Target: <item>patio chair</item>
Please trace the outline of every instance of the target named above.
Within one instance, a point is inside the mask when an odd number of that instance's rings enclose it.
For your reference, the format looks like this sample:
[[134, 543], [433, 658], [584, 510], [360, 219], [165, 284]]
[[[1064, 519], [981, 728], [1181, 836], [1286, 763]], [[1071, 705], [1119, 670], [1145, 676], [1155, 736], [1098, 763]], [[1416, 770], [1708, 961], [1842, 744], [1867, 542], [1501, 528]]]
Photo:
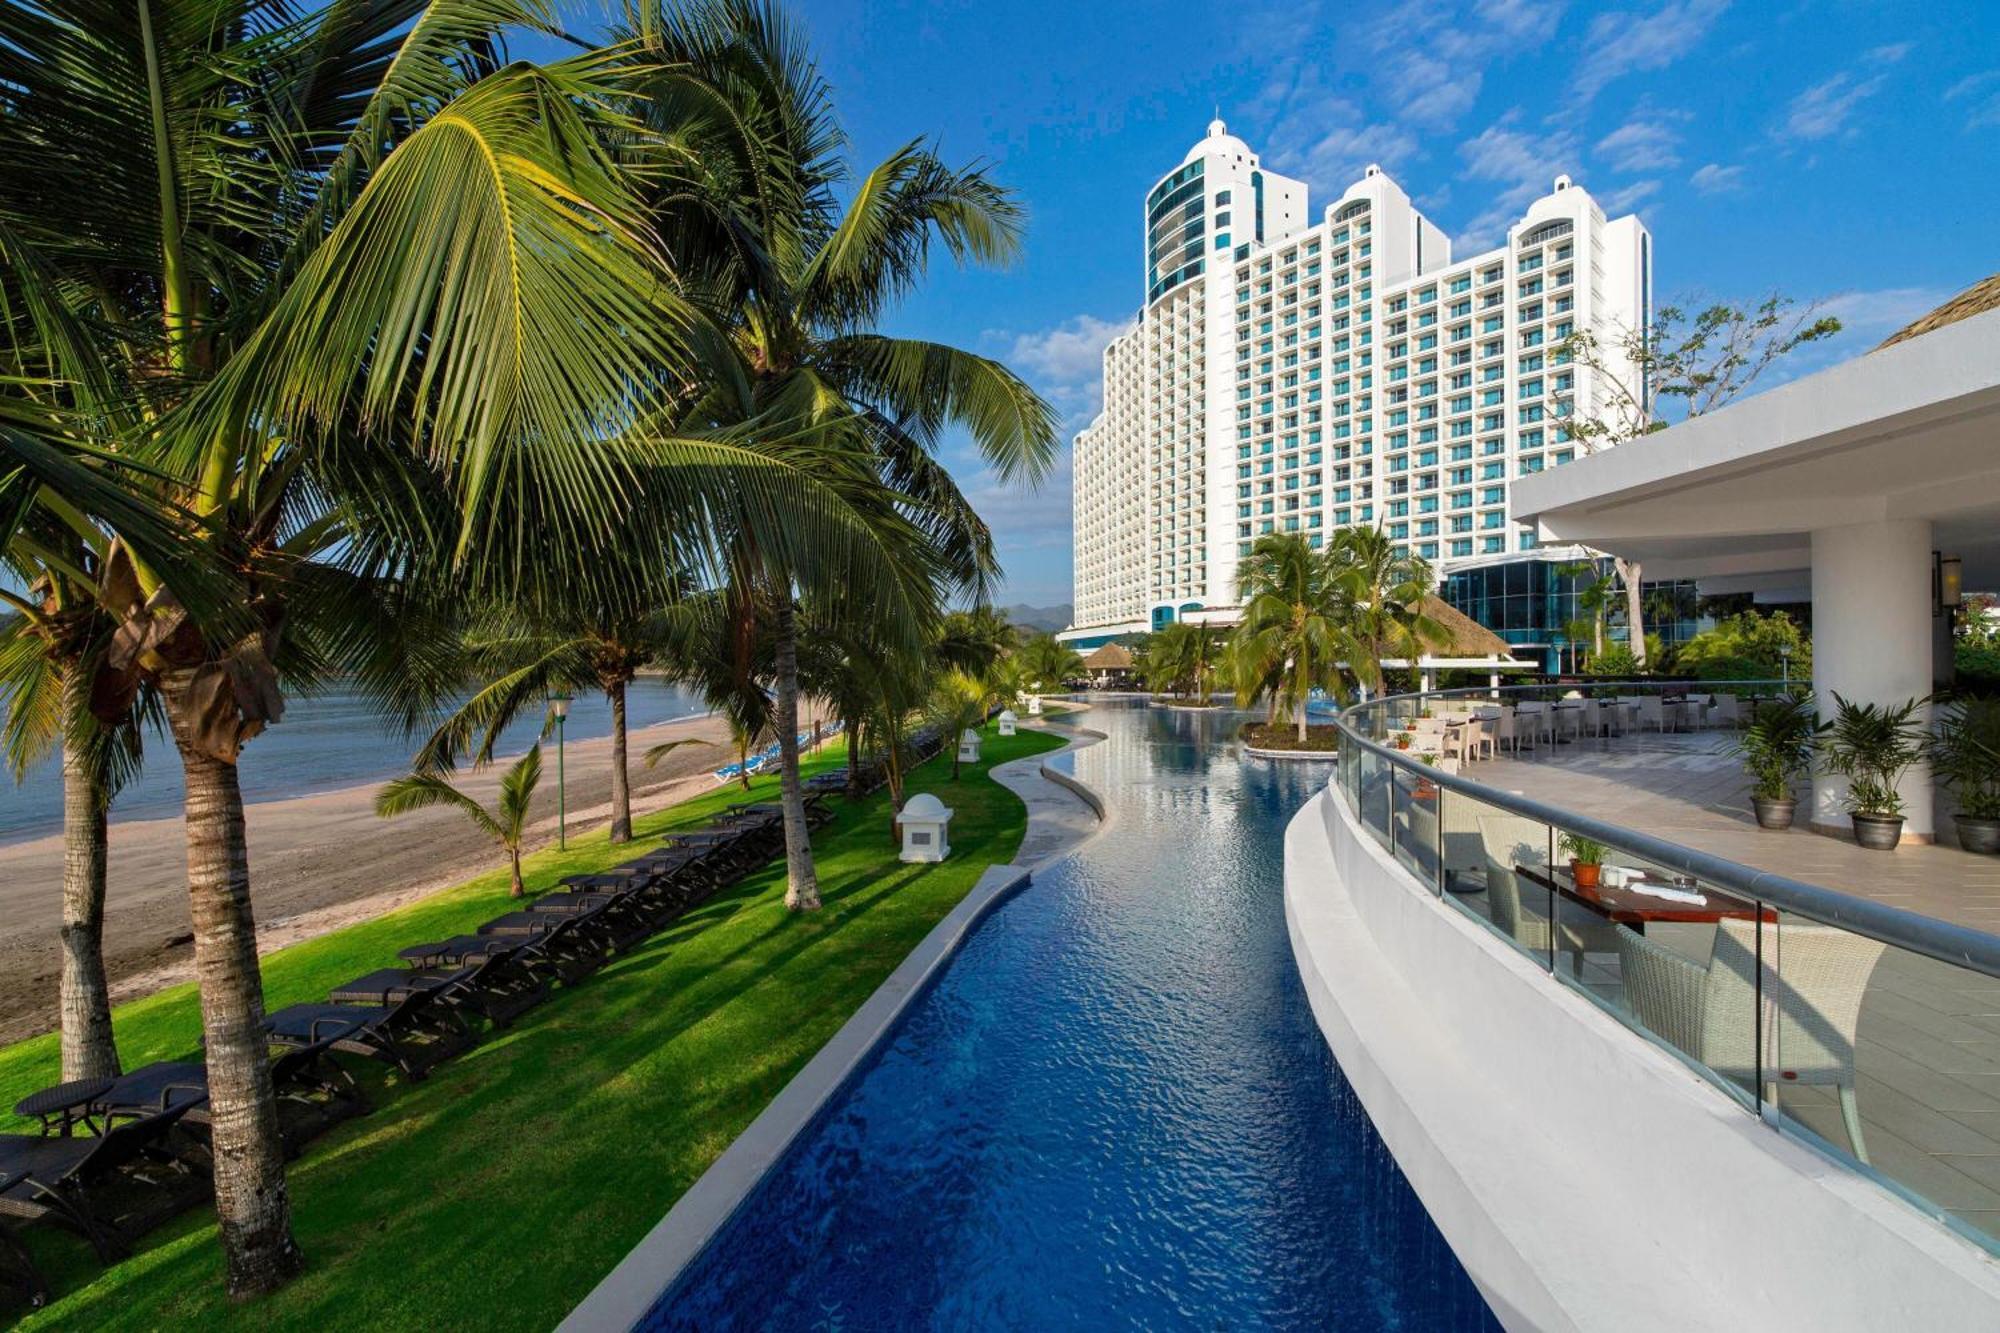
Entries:
[[294, 1004], [265, 1017], [265, 1026], [275, 1044], [288, 1047], [318, 1046], [374, 1058], [393, 1065], [412, 1081], [423, 1079], [433, 1067], [474, 1044], [476, 1036], [456, 1010], [441, 1002], [435, 990], [418, 990], [393, 1003], [376, 1006], [332, 1003]]
[[1524, 816], [1509, 814], [1475, 814], [1482, 859], [1490, 858], [1510, 867], [1517, 864], [1546, 865], [1549, 859], [1549, 829], [1547, 825]]
[[1517, 706], [1515, 713], [1517, 741], [1524, 737], [1529, 745], [1533, 746], [1545, 740], [1552, 745], [1555, 739], [1553, 714], [1547, 704], [1528, 700]]
[[1736, 695], [1720, 694], [1713, 697], [1706, 719], [1709, 726], [1720, 728], [1737, 729], [1743, 725], [1745, 720], [1740, 699]]
[[[1486, 869], [1488, 907], [1495, 926], [1527, 952], [1546, 958], [1554, 948], [1571, 955], [1573, 977], [1581, 978], [1585, 955], [1589, 952], [1613, 953], [1619, 947], [1615, 927], [1607, 918], [1556, 895], [1554, 902], [1554, 920], [1524, 903], [1513, 861], [1503, 862], [1489, 853]], [[1549, 895], [1538, 890], [1535, 900], [1546, 902]]]
[[189, 1107], [182, 1104], [143, 1118], [126, 1121], [95, 1137], [0, 1134], [0, 1215], [27, 1223], [46, 1221], [76, 1233], [93, 1246], [101, 1261], [108, 1264], [130, 1253], [132, 1240], [209, 1195], [209, 1178], [183, 1151], [176, 1151], [171, 1138]]
[[563, 918], [553, 930], [532, 939], [513, 955], [520, 965], [539, 977], [559, 980], [567, 987], [579, 984], [604, 966], [608, 962], [612, 947], [610, 940], [600, 933], [587, 927], [584, 918]]
[[1760, 1069], [1773, 1105], [1780, 1085], [1831, 1085], [1835, 1090], [1854, 1157], [1869, 1162], [1856, 1098], [1855, 1045], [1862, 999], [1886, 944], [1831, 926], [1785, 925], [1769, 932], [1770, 951], [1777, 957], [1762, 968], [1761, 991], [1766, 1048], [1761, 1062], [1756, 1059], [1759, 992], [1756, 922], [1731, 919], [1719, 923], [1710, 962], [1705, 967], [1626, 928], [1618, 928], [1616, 940], [1628, 1004], [1647, 1029], [1690, 1058], [1743, 1087], [1754, 1087]]
[[[283, 1050], [272, 1063], [271, 1076], [279, 1117], [280, 1140], [288, 1157], [296, 1157], [308, 1141], [344, 1120], [369, 1112], [370, 1104], [351, 1075], [328, 1057], [331, 1041]], [[121, 1075], [92, 1105], [108, 1125], [178, 1109], [184, 1111], [183, 1126], [205, 1133], [210, 1125], [207, 1070], [203, 1063], [191, 1061], [158, 1061]]]
[[1649, 726], [1657, 732], [1665, 732], [1667, 724], [1662, 699], [1656, 695], [1630, 696], [1627, 700], [1635, 705], [1636, 711], [1635, 730]]
[[1493, 758], [1497, 756], [1500, 716], [1497, 710], [1481, 710], [1468, 720], [1465, 727], [1465, 747], [1468, 759]]

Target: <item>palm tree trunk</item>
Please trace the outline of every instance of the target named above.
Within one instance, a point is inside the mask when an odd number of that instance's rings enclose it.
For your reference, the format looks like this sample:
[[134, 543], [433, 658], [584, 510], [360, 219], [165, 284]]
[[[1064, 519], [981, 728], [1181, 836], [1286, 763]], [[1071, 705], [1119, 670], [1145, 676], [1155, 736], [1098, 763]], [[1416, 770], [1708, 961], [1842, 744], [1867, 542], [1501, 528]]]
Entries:
[[622, 677], [605, 687], [611, 713], [611, 798], [612, 814], [608, 840], [614, 845], [631, 841], [632, 830], [629, 777], [627, 765], [627, 683]]
[[849, 798], [858, 798], [860, 794], [860, 731], [861, 723], [858, 718], [843, 718], [843, 728], [847, 747], [846, 758], [846, 793]]
[[59, 988], [61, 1071], [63, 1081], [115, 1077], [121, 1072], [112, 1025], [102, 946], [106, 880], [108, 797], [99, 770], [66, 725], [62, 762], [64, 790], [64, 860], [61, 927], [62, 965]]
[[263, 1000], [251, 902], [242, 798], [235, 765], [207, 753], [194, 742], [188, 696], [194, 670], [179, 667], [164, 674], [161, 683], [184, 772], [189, 891], [208, 1076], [215, 1203], [225, 1257], [227, 1290], [234, 1297], [273, 1291], [298, 1272], [304, 1261], [291, 1232], [291, 1212], [264, 1031]]
[[787, 862], [786, 906], [793, 911], [817, 910], [821, 904], [806, 819], [799, 769], [798, 723], [798, 680], [796, 617], [787, 589], [778, 597], [775, 644], [777, 726], [780, 732], [781, 799]]
[[520, 899], [525, 897], [525, 887], [521, 869], [521, 854], [518, 847], [509, 847], [510, 857], [511, 881], [510, 898]]
[[1303, 650], [1299, 656], [1297, 667], [1298, 672], [1297, 691], [1297, 739], [1302, 749], [1308, 738], [1308, 709], [1310, 678], [1308, 661]]

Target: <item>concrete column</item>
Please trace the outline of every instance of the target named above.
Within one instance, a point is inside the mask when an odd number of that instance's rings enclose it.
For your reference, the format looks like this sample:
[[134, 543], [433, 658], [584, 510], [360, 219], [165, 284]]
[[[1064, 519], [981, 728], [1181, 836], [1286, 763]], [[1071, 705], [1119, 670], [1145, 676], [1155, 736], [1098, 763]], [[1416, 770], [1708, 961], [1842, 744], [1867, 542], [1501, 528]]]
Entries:
[[[1898, 520], [1825, 528], [1811, 533], [1813, 628], [1813, 684], [1821, 718], [1833, 717], [1835, 692], [1853, 701], [1894, 704], [1932, 691], [1932, 532], [1928, 520]], [[1905, 802], [1905, 838], [1929, 841], [1933, 834], [1933, 794], [1928, 768], [1920, 763], [1906, 774], [1899, 788]], [[1814, 775], [1812, 823], [1823, 830], [1847, 832], [1852, 829], [1842, 803], [1848, 784], [1837, 775]]]

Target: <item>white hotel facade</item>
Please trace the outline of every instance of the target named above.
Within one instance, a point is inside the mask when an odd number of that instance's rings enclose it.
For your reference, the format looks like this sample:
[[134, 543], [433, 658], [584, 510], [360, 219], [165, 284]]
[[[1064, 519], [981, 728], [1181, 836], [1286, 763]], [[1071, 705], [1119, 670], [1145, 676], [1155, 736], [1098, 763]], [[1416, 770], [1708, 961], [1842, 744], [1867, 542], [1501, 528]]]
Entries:
[[1609, 220], [1588, 193], [1563, 176], [1509, 230], [1505, 245], [1463, 260], [1394, 180], [1372, 166], [1313, 222], [1304, 183], [1272, 173], [1220, 120], [1145, 197], [1146, 301], [1135, 326], [1105, 350], [1102, 412], [1074, 441], [1074, 617], [1063, 638], [1087, 646], [1115, 634], [1152, 630], [1177, 619], [1234, 620], [1238, 563], [1261, 533], [1299, 530], [1317, 544], [1343, 525], [1374, 524], [1443, 571], [1475, 563], [1536, 558], [1534, 531], [1508, 518], [1511, 481], [1575, 457], [1560, 420], [1569, 410], [1596, 414], [1608, 391], [1555, 350], [1574, 330], [1594, 330], [1607, 349], [1651, 314], [1651, 236], [1634, 215]]

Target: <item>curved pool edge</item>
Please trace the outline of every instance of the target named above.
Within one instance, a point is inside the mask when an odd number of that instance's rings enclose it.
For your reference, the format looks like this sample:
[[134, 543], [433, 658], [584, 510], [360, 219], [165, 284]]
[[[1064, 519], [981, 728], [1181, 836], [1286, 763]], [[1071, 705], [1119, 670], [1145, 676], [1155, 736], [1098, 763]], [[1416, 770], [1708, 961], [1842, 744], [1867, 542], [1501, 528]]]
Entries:
[[1294, 958], [1323, 1035], [1397, 1163], [1503, 1325], [1515, 1328], [1677, 1329], [1730, 1326], [1752, 1311], [1783, 1311], [1783, 1326], [1857, 1330], [1887, 1327], [1987, 1328], [2000, 1300], [2000, 1267], [1982, 1251], [1825, 1155], [1745, 1114], [1679, 1062], [1550, 979], [1489, 931], [1422, 889], [1326, 790], [1296, 814], [1285, 831], [1284, 904]]
[[[657, 1223], [560, 1323], [558, 1333], [619, 1333], [636, 1327], [733, 1216], [795, 1142], [886, 1041], [905, 1011], [949, 964], [974, 929], [1001, 904], [1032, 883], [1033, 872], [1074, 851], [1074, 844], [1033, 864], [989, 864], [971, 890], [936, 925]], [[1080, 797], [1104, 822], [1102, 798], [1079, 780], [1046, 767], [1044, 760], [1101, 742], [1105, 734], [1081, 729], [1068, 746], [1024, 760], [1040, 767], [1039, 775]]]

